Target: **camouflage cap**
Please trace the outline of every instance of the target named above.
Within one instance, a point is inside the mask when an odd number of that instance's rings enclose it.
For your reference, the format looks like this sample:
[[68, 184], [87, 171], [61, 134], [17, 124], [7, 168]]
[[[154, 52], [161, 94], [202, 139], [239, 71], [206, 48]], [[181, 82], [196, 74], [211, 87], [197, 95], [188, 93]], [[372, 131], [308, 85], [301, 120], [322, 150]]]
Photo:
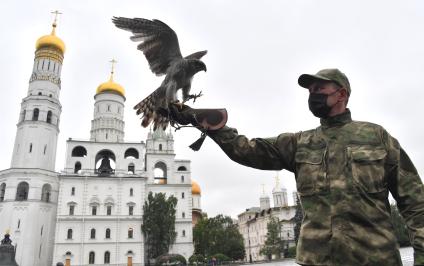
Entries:
[[350, 96], [351, 90], [349, 81], [346, 75], [338, 69], [325, 69], [318, 71], [315, 75], [309, 74], [301, 74], [298, 80], [298, 83], [300, 86], [308, 89], [311, 84], [317, 81], [332, 81], [336, 83], [347, 90]]

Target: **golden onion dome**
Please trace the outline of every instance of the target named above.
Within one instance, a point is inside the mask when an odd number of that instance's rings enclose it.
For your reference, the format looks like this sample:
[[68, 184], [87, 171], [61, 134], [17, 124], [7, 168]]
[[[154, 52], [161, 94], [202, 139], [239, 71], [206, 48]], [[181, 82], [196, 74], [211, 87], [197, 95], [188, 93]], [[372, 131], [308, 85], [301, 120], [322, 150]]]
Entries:
[[117, 61], [114, 59], [113, 58], [110, 62], [112, 63], [111, 69], [111, 73], [109, 81], [103, 83], [99, 85], [96, 91], [96, 95], [97, 94], [104, 92], [112, 92], [117, 93], [122, 96], [125, 97], [125, 91], [123, 87], [119, 84], [113, 81], [114, 67], [114, 65]]
[[200, 187], [198, 183], [192, 180], [192, 194], [195, 195], [201, 195], [201, 191]]
[[55, 31], [56, 27], [56, 23], [53, 23], [53, 28], [51, 34], [47, 35], [45, 35], [39, 38], [36, 43], [36, 48], [37, 50], [44, 47], [53, 47], [60, 50], [64, 55], [66, 48], [65, 49], [65, 44], [61, 39], [56, 36]]
[[113, 81], [113, 78], [111, 74], [110, 80], [101, 84], [97, 87], [96, 94], [98, 94], [104, 92], [114, 92], [120, 94], [120, 95], [125, 97], [125, 91], [123, 87], [119, 84]]

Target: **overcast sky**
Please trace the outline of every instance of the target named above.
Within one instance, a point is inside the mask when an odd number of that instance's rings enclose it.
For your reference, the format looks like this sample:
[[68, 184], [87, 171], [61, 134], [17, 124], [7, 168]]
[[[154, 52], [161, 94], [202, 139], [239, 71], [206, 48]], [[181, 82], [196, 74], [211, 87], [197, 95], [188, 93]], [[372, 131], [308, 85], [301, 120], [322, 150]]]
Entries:
[[[21, 102], [26, 95], [33, 62], [35, 43], [40, 36], [50, 33], [52, 20], [51, 11], [58, 9], [64, 14], [59, 17], [57, 34], [67, 45], [62, 74], [61, 102], [62, 110], [56, 165], [58, 171], [64, 168], [66, 138], [89, 139], [95, 92], [98, 85], [108, 79], [110, 70], [109, 59], [117, 59], [115, 78], [126, 90], [125, 137], [127, 141], [145, 141], [148, 130], [142, 128], [131, 107], [156, 88], [163, 79], [152, 74], [143, 55], [129, 39], [130, 33], [113, 27], [111, 16], [141, 17], [150, 19], [157, 18], [171, 26], [177, 32], [183, 56], [207, 48], [208, 54], [203, 58], [209, 71], [197, 74], [193, 81], [192, 92], [203, 91], [204, 96], [196, 101], [195, 107], [226, 107], [229, 114], [228, 124], [249, 137], [271, 137], [283, 132], [295, 132], [316, 127], [320, 121], [309, 112], [307, 105], [308, 92], [297, 85], [297, 77], [303, 73], [314, 73], [323, 68], [336, 67], [346, 73], [351, 82], [352, 92], [349, 104], [353, 119], [369, 121], [382, 125], [397, 138], [410, 156], [421, 175], [424, 167], [423, 119], [421, 109], [424, 93], [424, 1], [339, 1], [303, 1], [229, 0], [215, 1], [104, 1], [43, 1], [1, 0], [0, 5], [0, 56], [1, 94], [0, 169], [9, 168]], [[200, 184], [202, 191], [202, 207], [210, 216], [221, 213], [235, 217], [246, 208], [258, 206], [263, 184], [269, 196], [275, 183], [276, 172], [255, 170], [233, 162], [208, 138], [199, 152], [193, 152], [187, 147], [201, 134], [192, 128], [175, 132], [177, 158], [192, 160], [192, 177]], [[280, 171], [281, 184], [291, 193], [295, 188], [294, 175], [286, 171]]]

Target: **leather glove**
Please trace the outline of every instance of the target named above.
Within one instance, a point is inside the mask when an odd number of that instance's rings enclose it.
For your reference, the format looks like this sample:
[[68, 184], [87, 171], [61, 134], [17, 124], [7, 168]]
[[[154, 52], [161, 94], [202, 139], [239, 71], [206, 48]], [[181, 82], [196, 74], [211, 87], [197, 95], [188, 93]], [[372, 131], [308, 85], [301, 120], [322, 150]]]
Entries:
[[181, 125], [186, 125], [191, 124], [195, 126], [197, 126], [198, 125], [194, 115], [193, 114], [193, 108], [183, 104], [180, 110], [180, 105], [175, 104], [171, 102], [168, 107], [170, 111], [170, 115], [171, 119]]

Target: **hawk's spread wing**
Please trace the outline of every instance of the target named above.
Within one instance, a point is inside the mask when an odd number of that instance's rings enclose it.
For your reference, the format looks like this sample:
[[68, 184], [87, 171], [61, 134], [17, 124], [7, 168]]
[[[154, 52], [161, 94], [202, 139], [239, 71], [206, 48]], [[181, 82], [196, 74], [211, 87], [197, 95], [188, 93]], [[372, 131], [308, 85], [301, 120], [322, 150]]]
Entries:
[[157, 75], [165, 74], [167, 69], [172, 61], [182, 59], [177, 36], [175, 32], [167, 25], [159, 20], [149, 20], [141, 18], [135, 18], [133, 19], [121, 17], [113, 17], [112, 22], [119, 28], [130, 31], [135, 34], [129, 38], [134, 41], [138, 41], [142, 42], [138, 45], [138, 49], [142, 51], [148, 60], [151, 71]]

